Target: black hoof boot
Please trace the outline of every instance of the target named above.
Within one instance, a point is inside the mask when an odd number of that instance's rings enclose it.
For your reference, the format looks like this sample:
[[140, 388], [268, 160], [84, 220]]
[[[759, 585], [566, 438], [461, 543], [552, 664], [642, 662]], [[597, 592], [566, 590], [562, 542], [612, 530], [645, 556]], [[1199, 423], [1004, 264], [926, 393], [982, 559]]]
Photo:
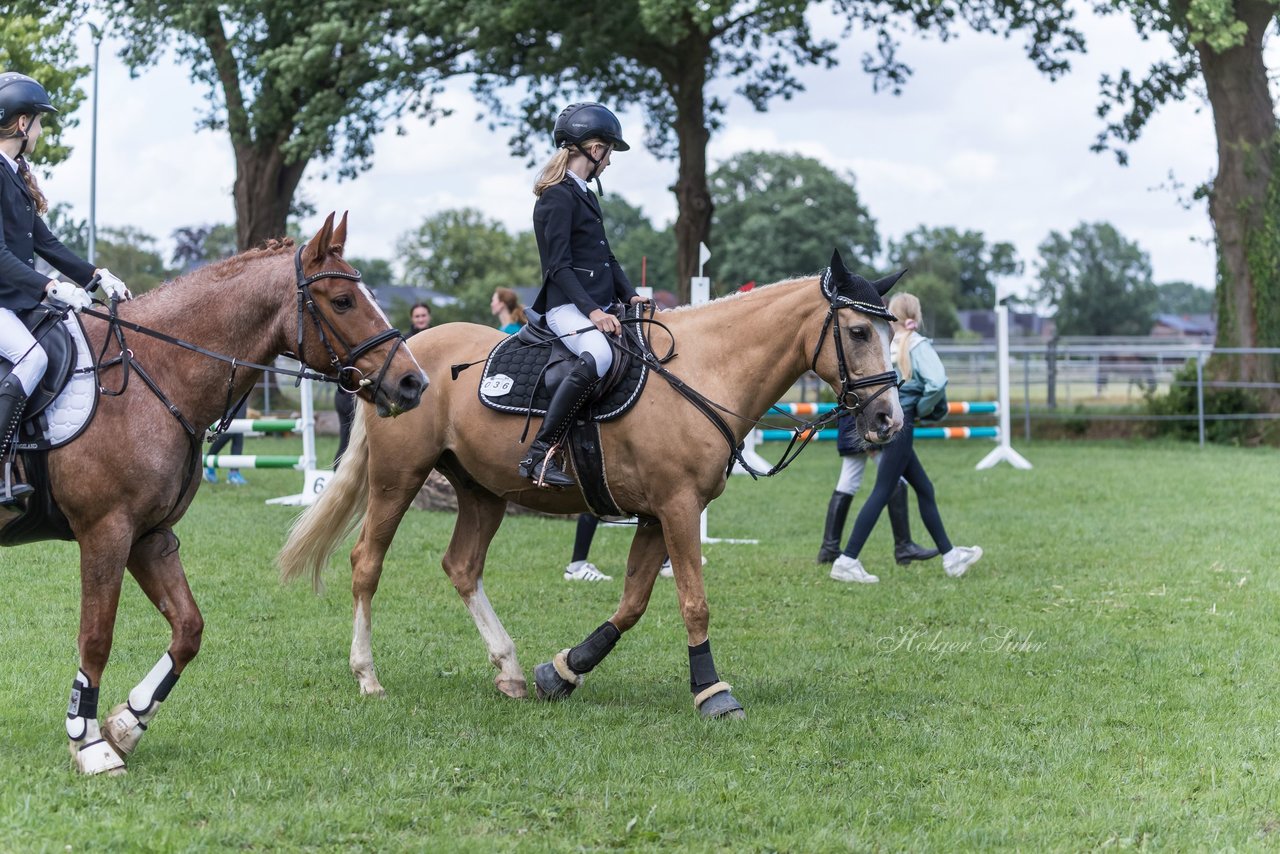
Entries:
[[574, 673], [568, 668], [567, 661], [568, 650], [564, 650], [551, 661], [537, 665], [534, 672], [534, 678], [537, 697], [542, 700], [552, 701], [567, 699], [581, 682], [582, 676]]
[[927, 549], [913, 542], [896, 545], [894, 553], [896, 562], [904, 566], [913, 561], [923, 561], [936, 557], [940, 552], [936, 549]]
[[696, 696], [694, 702], [700, 717], [705, 720], [726, 718], [745, 719], [746, 715], [742, 705], [731, 695], [731, 686], [723, 682], [718, 682]]

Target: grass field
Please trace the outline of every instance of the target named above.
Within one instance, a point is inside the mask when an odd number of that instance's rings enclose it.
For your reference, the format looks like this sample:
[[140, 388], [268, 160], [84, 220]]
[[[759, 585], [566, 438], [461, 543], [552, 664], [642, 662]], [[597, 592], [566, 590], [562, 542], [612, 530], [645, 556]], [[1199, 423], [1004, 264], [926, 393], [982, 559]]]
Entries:
[[[679, 850], [701, 851], [1211, 849], [1271, 848], [1280, 836], [1280, 728], [1277, 724], [1277, 452], [1149, 443], [1020, 445], [1036, 469], [973, 471], [990, 443], [930, 443], [921, 448], [954, 541], [982, 544], [987, 555], [965, 579], [946, 579], [938, 561], [897, 569], [884, 521], [862, 555], [879, 586], [838, 586], [812, 563], [837, 465], [833, 447], [816, 445], [782, 476], [758, 483], [736, 476], [709, 515], [712, 536], [761, 538], [761, 545], [708, 545], [706, 575], [717, 665], [749, 712], [747, 721], [703, 723], [695, 717], [688, 691], [684, 633], [670, 580], [659, 579], [650, 612], [568, 702], [555, 705], [501, 698], [473, 623], [438, 567], [453, 517], [411, 510], [393, 549], [375, 605], [374, 646], [386, 700], [361, 699], [346, 666], [351, 613], [343, 551], [323, 597], [279, 584], [272, 562], [294, 511], [261, 503], [301, 487], [297, 472], [248, 472], [248, 488], [204, 487], [179, 530], [190, 581], [207, 619], [203, 650], [173, 692], [121, 779], [79, 779], [69, 772], [62, 721], [76, 662], [79, 587], [74, 544], [43, 544], [0, 552], [0, 831], [0, 851], [283, 849], [328, 851]], [[622, 584], [568, 584], [559, 578], [574, 538], [571, 521], [513, 517], [491, 550], [486, 589], [517, 644], [525, 671], [582, 638], [610, 614]], [[166, 648], [168, 628], [128, 578], [101, 707], [118, 703]], [[630, 531], [601, 528], [591, 558], [620, 577]], [[259, 440], [247, 452], [281, 453], [282, 442]]]

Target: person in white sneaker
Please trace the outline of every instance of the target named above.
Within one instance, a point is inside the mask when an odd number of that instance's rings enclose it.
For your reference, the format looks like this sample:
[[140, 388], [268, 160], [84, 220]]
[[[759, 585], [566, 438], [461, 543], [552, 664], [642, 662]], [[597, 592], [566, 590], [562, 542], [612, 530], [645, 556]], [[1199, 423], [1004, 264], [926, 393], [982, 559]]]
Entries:
[[583, 513], [578, 516], [574, 548], [571, 561], [565, 568], [564, 579], [570, 581], [611, 581], [612, 577], [604, 574], [591, 562], [586, 559], [600, 519], [589, 513]]
[[944, 572], [951, 577], [962, 576], [984, 554], [979, 547], [954, 547], [949, 539], [939, 513], [932, 484], [913, 448], [914, 424], [920, 412], [931, 416], [936, 408], [945, 407], [946, 372], [930, 341], [918, 333], [922, 318], [919, 300], [911, 294], [899, 293], [889, 302], [889, 311], [898, 319], [893, 322], [894, 336], [891, 349], [896, 369], [902, 382], [899, 397], [904, 416], [904, 427], [885, 448], [880, 458], [875, 487], [858, 514], [848, 543], [832, 565], [831, 579], [842, 582], [875, 583], [879, 579], [865, 570], [858, 557], [881, 513], [888, 503], [901, 477], [916, 491], [921, 519], [942, 556]]

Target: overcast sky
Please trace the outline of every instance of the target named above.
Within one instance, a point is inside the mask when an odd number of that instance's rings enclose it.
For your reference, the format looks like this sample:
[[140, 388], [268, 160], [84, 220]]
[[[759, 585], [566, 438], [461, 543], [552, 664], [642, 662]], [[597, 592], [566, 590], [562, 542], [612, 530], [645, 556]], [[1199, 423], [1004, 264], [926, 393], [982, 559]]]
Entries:
[[[1089, 54], [1073, 59], [1073, 72], [1053, 84], [1024, 57], [1020, 35], [1011, 41], [965, 31], [947, 43], [906, 36], [899, 56], [916, 70], [901, 96], [874, 92], [858, 61], [869, 40], [854, 37], [841, 44], [837, 69], [801, 71], [806, 91], [759, 114], [740, 98], [732, 98], [724, 129], [712, 138], [708, 155], [712, 165], [746, 149], [792, 152], [814, 157], [836, 171], [850, 174], [883, 239], [899, 237], [921, 224], [980, 230], [990, 239], [1014, 242], [1029, 270], [1013, 289], [1021, 290], [1033, 280], [1037, 245], [1053, 230], [1066, 232], [1081, 222], [1108, 221], [1149, 253], [1157, 283], [1179, 279], [1212, 288], [1215, 260], [1205, 205], [1182, 206], [1190, 188], [1212, 176], [1216, 161], [1211, 114], [1193, 100], [1164, 108], [1130, 152], [1129, 167], [1088, 149], [1101, 126], [1095, 115], [1098, 76], [1128, 66], [1140, 71], [1169, 50], [1165, 44], [1139, 40], [1124, 17], [1098, 19], [1081, 8], [1079, 24], [1088, 37]], [[181, 226], [232, 221], [233, 158], [226, 133], [194, 130], [206, 95], [171, 58], [131, 80], [109, 40], [102, 46], [97, 220], [100, 226], [133, 225], [157, 237], [168, 255], [171, 231]], [[462, 80], [452, 82], [441, 101], [455, 113], [433, 126], [411, 120], [403, 137], [390, 132], [378, 138], [373, 168], [351, 181], [321, 180], [322, 165], [311, 164], [301, 192], [320, 212], [310, 229], [331, 209], [351, 210], [350, 255], [391, 258], [396, 238], [433, 213], [466, 204], [516, 230], [530, 228], [533, 170], [507, 152], [504, 133], [495, 134], [473, 119], [479, 109]], [[639, 205], [659, 225], [674, 219], [675, 164], [641, 151], [644, 117], [637, 111], [620, 115], [633, 151], [615, 155], [605, 188]], [[80, 218], [88, 215], [90, 160], [90, 105], [87, 100], [66, 140], [76, 151], [43, 185], [52, 202], [69, 202]], [[85, 34], [82, 55], [89, 62], [93, 51]]]

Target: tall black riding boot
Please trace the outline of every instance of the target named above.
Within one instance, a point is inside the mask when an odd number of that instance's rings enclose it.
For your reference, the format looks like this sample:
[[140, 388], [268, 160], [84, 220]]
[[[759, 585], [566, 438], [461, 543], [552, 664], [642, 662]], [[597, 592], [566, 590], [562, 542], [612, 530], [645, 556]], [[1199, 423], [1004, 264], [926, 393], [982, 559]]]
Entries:
[[556, 460], [556, 453], [548, 453], [562, 441], [575, 414], [588, 397], [598, 381], [594, 359], [589, 353], [581, 356], [571, 372], [559, 385], [550, 402], [542, 424], [519, 468], [520, 476], [532, 479], [539, 487], [562, 488], [575, 485], [574, 479], [564, 472]]
[[27, 400], [26, 395], [19, 380], [11, 374], [0, 381], [0, 458], [5, 468], [3, 475], [0, 479], [0, 506], [11, 506], [16, 504], [34, 491], [32, 487], [26, 484], [13, 484], [9, 458], [9, 446], [17, 432]]
[[906, 565], [915, 560], [923, 561], [939, 555], [938, 549], [927, 549], [913, 542], [911, 538], [906, 484], [900, 479], [888, 503], [888, 510], [895, 543], [895, 561], [901, 565]]
[[817, 564], [829, 564], [834, 562], [841, 552], [841, 541], [844, 527], [853, 497], [852, 495], [838, 491], [834, 491], [829, 501], [822, 544], [816, 560]]

